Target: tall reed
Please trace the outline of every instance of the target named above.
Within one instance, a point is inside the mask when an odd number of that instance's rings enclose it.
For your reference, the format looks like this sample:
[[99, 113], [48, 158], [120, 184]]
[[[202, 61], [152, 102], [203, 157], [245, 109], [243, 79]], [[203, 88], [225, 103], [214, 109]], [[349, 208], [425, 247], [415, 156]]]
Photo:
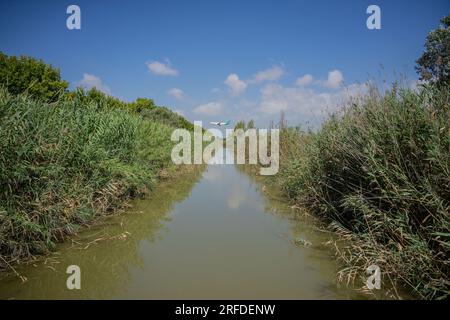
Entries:
[[449, 278], [450, 222], [450, 119], [449, 97], [450, 88], [424, 87], [419, 90], [399, 89], [395, 87], [383, 95], [373, 89], [367, 96], [352, 100], [340, 114], [332, 115], [316, 133], [306, 133], [293, 129], [283, 129], [281, 136], [281, 166], [279, 180], [284, 191], [294, 203], [306, 206], [327, 222], [336, 232], [349, 241], [349, 245], [340, 252], [340, 256], [347, 265], [344, 273], [365, 275], [365, 268], [373, 263], [381, 267], [384, 281], [390, 281], [394, 285], [406, 286], [418, 297], [432, 299], [448, 297], [450, 284]]
[[159, 122], [145, 120], [142, 116], [116, 108], [103, 108], [100, 103], [79, 99], [76, 94], [72, 99], [62, 99], [50, 104], [32, 99], [24, 95], [13, 96], [0, 87], [0, 256], [0, 268], [12, 261], [48, 251], [57, 242], [98, 216], [106, 214], [121, 204], [123, 199], [140, 194], [153, 186], [159, 170], [171, 168], [170, 152], [172, 145], [170, 138], [172, 128]]

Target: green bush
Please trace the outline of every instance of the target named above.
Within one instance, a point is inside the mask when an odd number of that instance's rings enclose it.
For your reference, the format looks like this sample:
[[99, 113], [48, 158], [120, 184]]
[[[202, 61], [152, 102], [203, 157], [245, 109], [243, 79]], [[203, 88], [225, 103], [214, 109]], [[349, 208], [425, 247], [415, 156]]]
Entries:
[[169, 126], [176, 128], [183, 128], [189, 130], [193, 130], [194, 127], [193, 124], [188, 121], [183, 117], [175, 113], [169, 109], [165, 107], [156, 107], [151, 109], [146, 109], [141, 112], [142, 117], [147, 120], [152, 121], [163, 123]]
[[290, 129], [283, 130], [281, 137], [281, 180], [284, 191], [295, 202], [309, 207], [352, 243], [345, 254], [345, 261], [351, 267], [346, 271], [357, 269], [364, 274], [365, 268], [372, 263], [379, 265], [386, 279], [391, 279], [394, 285], [405, 285], [418, 296], [424, 298], [443, 298], [449, 295], [450, 203], [450, 128], [449, 87], [428, 86], [418, 92], [410, 90], [393, 90], [382, 96], [374, 90], [366, 97], [352, 101], [342, 114], [331, 117], [318, 132], [306, 134]]
[[137, 113], [140, 113], [144, 111], [145, 110], [151, 110], [157, 107], [152, 99], [144, 98], [138, 98], [133, 102], [128, 104], [127, 108]]
[[66, 90], [69, 84], [65, 81], [61, 80], [59, 70], [54, 68], [40, 60], [24, 56], [18, 58], [14, 56], [8, 57], [0, 51], [0, 85], [6, 88], [10, 93], [15, 94], [26, 93], [35, 98], [48, 102], [56, 101]]
[[82, 88], [77, 88], [75, 91], [67, 93], [66, 98], [67, 100], [72, 101], [77, 100], [81, 104], [88, 104], [93, 103], [102, 109], [120, 109], [125, 110], [131, 113], [138, 114], [144, 119], [154, 122], [162, 123], [173, 128], [182, 128], [190, 130], [193, 130], [193, 124], [188, 121], [183, 117], [172, 111], [168, 108], [155, 105], [152, 99], [144, 98], [138, 98], [132, 102], [126, 102], [108, 95], [94, 88], [86, 91]]

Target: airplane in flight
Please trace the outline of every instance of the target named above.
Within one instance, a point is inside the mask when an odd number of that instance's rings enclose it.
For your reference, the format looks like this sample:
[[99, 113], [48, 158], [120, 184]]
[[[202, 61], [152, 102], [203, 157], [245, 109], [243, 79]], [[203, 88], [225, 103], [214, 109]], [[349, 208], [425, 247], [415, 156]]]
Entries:
[[231, 121], [229, 120], [225, 122], [210, 122], [210, 124], [217, 125], [217, 126], [221, 126], [225, 125], [225, 126], [229, 125]]

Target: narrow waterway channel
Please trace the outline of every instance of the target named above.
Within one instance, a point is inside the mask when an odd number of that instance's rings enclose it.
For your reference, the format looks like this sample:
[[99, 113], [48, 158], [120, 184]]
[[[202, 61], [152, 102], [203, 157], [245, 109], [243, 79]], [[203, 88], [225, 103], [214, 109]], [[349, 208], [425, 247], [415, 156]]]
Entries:
[[[233, 165], [209, 165], [205, 171], [193, 173], [177, 180], [161, 184], [146, 199], [133, 201], [129, 212], [107, 219], [106, 223], [81, 233], [72, 240], [59, 246], [54, 254], [33, 264], [15, 268], [26, 279], [25, 283], [12, 273], [0, 281], [0, 299], [86, 298], [169, 299], [333, 299], [365, 298], [346, 286], [336, 287], [336, 273], [338, 269], [329, 247], [322, 245], [328, 238], [312, 226], [292, 218], [292, 209], [284, 203], [267, 196], [263, 186]], [[66, 268], [70, 265], [78, 265], [81, 270], [81, 290], [68, 290], [66, 286]], [[306, 246], [295, 244], [296, 239], [307, 240]]]

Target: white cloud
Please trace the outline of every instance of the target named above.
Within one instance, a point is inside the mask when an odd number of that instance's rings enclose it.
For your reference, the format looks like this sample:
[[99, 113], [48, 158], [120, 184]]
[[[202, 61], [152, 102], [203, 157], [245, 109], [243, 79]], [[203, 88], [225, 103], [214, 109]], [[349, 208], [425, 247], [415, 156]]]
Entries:
[[94, 75], [86, 73], [84, 73], [83, 76], [82, 80], [79, 81], [78, 86], [88, 89], [94, 88], [94, 87], [98, 90], [106, 94], [111, 95], [111, 91], [109, 87], [103, 84], [101, 79], [98, 77]]
[[168, 93], [170, 96], [178, 100], [182, 100], [184, 97], [184, 93], [181, 89], [177, 88], [173, 88], [169, 90]]
[[298, 115], [304, 119], [310, 117], [324, 116], [326, 113], [335, 111], [351, 96], [357, 96], [367, 92], [368, 84], [353, 84], [340, 90], [331, 92], [320, 92], [310, 89], [294, 87], [286, 87], [276, 84], [267, 84], [261, 91], [261, 98], [258, 110], [264, 113], [271, 115], [278, 114], [281, 110], [292, 115]]
[[249, 198], [244, 190], [242, 190], [242, 186], [240, 185], [235, 185], [231, 190], [229, 195], [228, 196], [227, 201], [227, 205], [230, 209], [234, 210], [238, 209], [247, 202], [248, 202]]
[[171, 67], [169, 62], [167, 60], [166, 63], [165, 63], [157, 61], [153, 61], [151, 62], [147, 62], [146, 64], [150, 72], [151, 72], [158, 75], [169, 76], [176, 76], [180, 73], [175, 69]]
[[232, 95], [237, 96], [243, 93], [246, 89], [249, 84], [255, 84], [260, 83], [266, 81], [275, 81], [279, 79], [284, 73], [284, 69], [279, 66], [274, 66], [274, 67], [264, 70], [257, 72], [250, 80], [246, 81], [241, 80], [238, 75], [234, 73], [229, 75], [226, 79], [224, 83], [229, 87]]
[[285, 87], [277, 84], [270, 84], [261, 89], [261, 94], [260, 111], [269, 114], [276, 114], [282, 111], [290, 111], [304, 115], [310, 115], [319, 113], [331, 102], [332, 98], [329, 93], [317, 93], [314, 91], [309, 89]]
[[342, 73], [338, 70], [333, 70], [328, 73], [328, 78], [323, 84], [324, 86], [328, 88], [335, 89], [339, 88], [342, 84], [344, 79]]
[[236, 74], [230, 74], [227, 78], [224, 83], [230, 88], [232, 95], [236, 96], [241, 94], [242, 93], [246, 90], [247, 85], [244, 81], [240, 80], [238, 75]]
[[257, 72], [253, 77], [248, 83], [259, 83], [265, 81], [275, 81], [279, 79], [284, 73], [284, 69], [278, 66], [274, 66], [274, 67], [261, 71]]
[[218, 102], [211, 102], [206, 104], [200, 105], [193, 110], [195, 114], [212, 116], [220, 114], [223, 110], [223, 104]]
[[310, 85], [313, 81], [314, 79], [312, 75], [308, 74], [307, 74], [303, 76], [298, 78], [296, 82], [297, 85], [302, 87]]

